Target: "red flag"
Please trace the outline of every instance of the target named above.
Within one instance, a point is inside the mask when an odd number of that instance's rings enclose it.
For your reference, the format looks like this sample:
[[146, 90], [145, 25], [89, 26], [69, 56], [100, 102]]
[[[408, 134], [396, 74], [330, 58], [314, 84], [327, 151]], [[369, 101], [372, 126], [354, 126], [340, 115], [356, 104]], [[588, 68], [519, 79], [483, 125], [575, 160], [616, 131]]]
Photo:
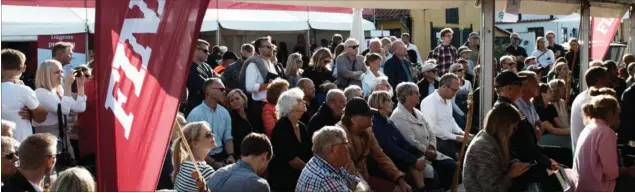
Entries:
[[178, 100], [183, 89], [191, 61], [194, 45], [198, 37], [202, 22], [209, 0], [109, 0], [107, 1], [97, 1], [96, 10], [95, 64], [98, 83], [98, 147], [97, 152], [98, 160], [97, 167], [100, 191], [155, 191], [178, 104]]
[[620, 18], [598, 18], [592, 17], [591, 33], [591, 58], [595, 60], [603, 60], [604, 56], [606, 53], [615, 35], [620, 24]]

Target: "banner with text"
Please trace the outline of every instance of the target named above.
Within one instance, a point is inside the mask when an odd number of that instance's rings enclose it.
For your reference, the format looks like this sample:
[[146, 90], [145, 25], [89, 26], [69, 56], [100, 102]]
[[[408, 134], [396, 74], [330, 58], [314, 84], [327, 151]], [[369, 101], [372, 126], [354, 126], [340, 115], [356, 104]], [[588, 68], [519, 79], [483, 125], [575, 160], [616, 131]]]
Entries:
[[163, 161], [168, 145], [169, 138], [179, 102], [190, 66], [191, 58], [209, 0], [111, 0], [96, 2], [96, 33], [95, 58], [97, 69], [95, 74], [98, 81], [97, 113], [98, 119], [98, 135], [97, 164], [99, 191], [155, 191]]
[[59, 42], [68, 42], [74, 45], [72, 56], [71, 65], [76, 66], [80, 64], [86, 64], [86, 33], [78, 33], [76, 34], [69, 34], [47, 35], [39, 35], [37, 41], [37, 59], [38, 67], [43, 62], [48, 59], [52, 59], [52, 49], [55, 44]]
[[590, 46], [591, 50], [591, 58], [595, 60], [603, 60], [604, 57], [615, 35], [620, 24], [621, 20], [620, 18], [598, 18], [594, 17], [590, 20], [592, 20], [591, 31], [591, 42]]

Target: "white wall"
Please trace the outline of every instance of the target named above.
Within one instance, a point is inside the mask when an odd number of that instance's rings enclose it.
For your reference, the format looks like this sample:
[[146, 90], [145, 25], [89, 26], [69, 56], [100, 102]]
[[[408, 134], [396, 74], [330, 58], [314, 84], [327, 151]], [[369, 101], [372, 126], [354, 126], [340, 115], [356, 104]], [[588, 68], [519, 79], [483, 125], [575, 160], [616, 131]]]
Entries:
[[[496, 26], [506, 30], [511, 29], [515, 32], [528, 32], [528, 28], [543, 27], [545, 33], [549, 31], [554, 31], [556, 35], [556, 42], [561, 43], [568, 41], [564, 39], [562, 32], [562, 28], [567, 28], [567, 32], [570, 38], [572, 37], [572, 29], [576, 29], [579, 34], [579, 24], [575, 22], [560, 23], [550, 22], [528, 22], [524, 23], [501, 24], [497, 24]], [[542, 36], [545, 34], [536, 34], [536, 36]]]

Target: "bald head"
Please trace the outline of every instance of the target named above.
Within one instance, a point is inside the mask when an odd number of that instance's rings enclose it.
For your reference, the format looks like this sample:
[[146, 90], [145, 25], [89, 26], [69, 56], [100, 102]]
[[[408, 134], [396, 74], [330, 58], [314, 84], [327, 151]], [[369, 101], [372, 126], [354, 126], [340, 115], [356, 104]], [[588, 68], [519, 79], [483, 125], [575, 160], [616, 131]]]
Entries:
[[403, 41], [399, 40], [392, 42], [392, 46], [391, 48], [396, 55], [402, 57], [408, 56], [407, 55], [407, 49], [406, 45]]

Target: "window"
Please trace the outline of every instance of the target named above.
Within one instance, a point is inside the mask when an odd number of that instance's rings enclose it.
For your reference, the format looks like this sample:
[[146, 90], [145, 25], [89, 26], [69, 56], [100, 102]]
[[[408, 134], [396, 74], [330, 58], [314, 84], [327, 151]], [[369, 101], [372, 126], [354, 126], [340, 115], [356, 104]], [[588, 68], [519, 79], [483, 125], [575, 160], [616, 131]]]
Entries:
[[530, 32], [534, 32], [536, 37], [544, 37], [544, 28], [542, 27], [538, 27], [536, 28], [528, 28], [529, 33]]
[[450, 9], [446, 9], [446, 24], [459, 24], [459, 9], [457, 8], [448, 8]]
[[513, 28], [508, 28], [510, 29], [504, 29], [507, 31], [513, 33]]

